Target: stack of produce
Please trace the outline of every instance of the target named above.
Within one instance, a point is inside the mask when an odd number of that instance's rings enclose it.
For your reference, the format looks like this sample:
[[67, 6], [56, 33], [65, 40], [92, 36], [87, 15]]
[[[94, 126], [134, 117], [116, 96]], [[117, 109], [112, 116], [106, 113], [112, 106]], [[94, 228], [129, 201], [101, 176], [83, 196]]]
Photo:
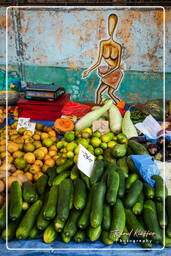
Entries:
[[[29, 182], [24, 182], [22, 187], [18, 181], [13, 182], [11, 188], [11, 194], [9, 204], [9, 223], [7, 233], [5, 227], [5, 204], [0, 210], [0, 228], [2, 231], [2, 238], [5, 240], [8, 235], [8, 240], [17, 239], [39, 238], [43, 233], [43, 242], [50, 243], [56, 240], [61, 240], [66, 243], [72, 240], [76, 242], [89, 241], [94, 242], [99, 239], [105, 244], [108, 245], [118, 242], [124, 245], [130, 241], [135, 240], [141, 244], [144, 248], [151, 248], [153, 244], [163, 244], [163, 232], [166, 227], [166, 237], [165, 246], [171, 246], [171, 196], [167, 196], [167, 188], [163, 186], [163, 180], [159, 175], [155, 175], [151, 178], [155, 181], [155, 187], [153, 188], [142, 179], [129, 156], [130, 151], [140, 154], [144, 154], [148, 153], [145, 147], [137, 142], [129, 140], [126, 144], [116, 144], [114, 147], [107, 149], [107, 154], [104, 154], [104, 159], [96, 159], [92, 173], [90, 178], [78, 170], [72, 159], [68, 159], [64, 164], [49, 168], [46, 173], [39, 178], [34, 185]], [[166, 198], [166, 218], [163, 217], [163, 203]]]

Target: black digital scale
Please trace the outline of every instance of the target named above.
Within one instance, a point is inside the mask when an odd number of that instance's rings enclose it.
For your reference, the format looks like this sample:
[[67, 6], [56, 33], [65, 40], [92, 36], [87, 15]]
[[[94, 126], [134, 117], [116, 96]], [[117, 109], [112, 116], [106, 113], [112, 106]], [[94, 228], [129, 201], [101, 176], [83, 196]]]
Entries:
[[44, 100], [53, 101], [57, 99], [60, 96], [65, 93], [65, 89], [57, 85], [53, 84], [53, 83], [49, 85], [50, 84], [36, 84], [28, 83], [28, 84], [25, 90], [25, 97], [26, 99], [35, 100]]

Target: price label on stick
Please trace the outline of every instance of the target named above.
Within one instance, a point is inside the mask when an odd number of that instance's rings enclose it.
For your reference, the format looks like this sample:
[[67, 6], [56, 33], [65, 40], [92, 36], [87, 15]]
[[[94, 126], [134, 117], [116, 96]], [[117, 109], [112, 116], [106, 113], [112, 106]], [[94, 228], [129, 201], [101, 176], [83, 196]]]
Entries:
[[81, 144], [79, 145], [80, 149], [79, 147], [78, 161], [77, 166], [79, 170], [83, 172], [83, 173], [89, 177], [90, 177], [93, 169], [95, 157], [83, 146]]
[[17, 130], [19, 130], [21, 128], [26, 128], [26, 130], [29, 126], [30, 120], [30, 118], [19, 118], [18, 121]]

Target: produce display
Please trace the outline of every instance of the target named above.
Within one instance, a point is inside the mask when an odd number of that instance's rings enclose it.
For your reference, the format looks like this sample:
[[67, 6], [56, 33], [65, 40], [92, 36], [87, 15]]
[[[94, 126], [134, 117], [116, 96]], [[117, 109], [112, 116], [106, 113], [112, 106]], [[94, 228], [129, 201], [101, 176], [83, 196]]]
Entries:
[[[25, 239], [35, 239], [40, 238], [46, 243], [51, 243], [56, 240], [62, 241], [66, 243], [73, 241], [77, 243], [84, 241], [96, 242], [99, 238], [105, 245], [110, 245], [116, 242], [125, 245], [134, 240], [145, 248], [152, 248], [156, 243], [167, 247], [171, 247], [171, 196], [167, 193], [167, 188], [161, 176], [155, 174], [151, 177], [155, 184], [152, 188], [143, 178], [130, 156], [135, 155], [152, 155], [154, 159], [163, 161], [163, 153], [164, 137], [160, 137], [156, 143], [149, 142], [143, 136], [139, 136], [132, 119], [132, 115], [129, 110], [122, 112], [111, 100], [107, 100], [103, 106], [95, 107], [75, 123], [70, 118], [62, 117], [56, 120], [53, 127], [49, 127], [37, 122], [34, 134], [24, 128], [17, 129], [17, 121], [8, 127], [8, 144], [6, 153], [6, 127], [0, 129], [0, 184], [0, 228], [2, 240]], [[77, 165], [80, 145], [84, 146], [96, 158], [90, 178], [78, 169]], [[98, 130], [93, 130], [93, 121], [102, 120], [108, 121], [109, 126], [105, 132]], [[6, 229], [6, 215], [5, 188], [8, 184], [9, 197], [8, 204], [8, 229]], [[166, 158], [169, 159], [171, 146], [170, 141], [166, 139]], [[8, 169], [8, 176], [6, 185], [6, 162]], [[164, 200], [165, 204], [165, 216], [163, 216], [163, 210]], [[166, 239], [163, 238], [163, 231], [166, 231]]]

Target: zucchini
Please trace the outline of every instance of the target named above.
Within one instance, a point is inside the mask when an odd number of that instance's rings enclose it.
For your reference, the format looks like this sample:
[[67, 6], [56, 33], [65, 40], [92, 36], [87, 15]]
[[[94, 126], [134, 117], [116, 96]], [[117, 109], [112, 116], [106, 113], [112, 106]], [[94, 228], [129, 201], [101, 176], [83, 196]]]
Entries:
[[168, 224], [166, 229], [166, 233], [169, 238], [171, 238], [171, 196], [169, 195], [166, 200], [166, 210], [168, 218]]
[[126, 219], [125, 214], [125, 210], [122, 202], [119, 198], [116, 202], [116, 204], [112, 207], [111, 222], [110, 230], [109, 235], [109, 239], [110, 239], [114, 242], [116, 242], [122, 234], [125, 226]]
[[56, 232], [62, 232], [63, 228], [64, 228], [65, 222], [61, 221], [57, 215], [54, 221], [54, 225]]
[[56, 167], [50, 167], [49, 169], [48, 167], [47, 173], [49, 177], [48, 181], [48, 185], [51, 186], [52, 186], [54, 179], [57, 175], [56, 174]]
[[168, 219], [166, 211], [165, 210], [165, 215], [164, 217], [164, 212], [163, 203], [161, 202], [156, 202], [157, 215], [159, 224], [161, 228], [163, 228], [167, 226], [168, 224]]
[[19, 222], [19, 220], [15, 221], [8, 223], [8, 230], [7, 227], [3, 230], [2, 235], [2, 239], [6, 241], [7, 240], [9, 241], [15, 238], [16, 232], [16, 230], [18, 226]]
[[70, 171], [65, 171], [63, 172], [62, 172], [54, 178], [53, 182], [53, 186], [57, 186], [58, 185], [64, 180], [68, 177], [70, 176]]
[[88, 228], [88, 237], [91, 241], [95, 241], [98, 240], [101, 234], [102, 229], [101, 226], [99, 226], [95, 228], [91, 227]]
[[29, 202], [27, 203], [32, 203], [36, 201], [38, 198], [38, 196], [36, 190], [35, 185], [34, 185], [28, 181], [26, 182], [24, 182], [23, 185], [22, 190], [23, 188], [23, 197], [24, 201]]
[[58, 186], [52, 186], [50, 189], [48, 196], [47, 202], [45, 207], [44, 210], [43, 215], [46, 220], [50, 220], [54, 218], [56, 215], [57, 202], [58, 190]]
[[87, 198], [86, 187], [86, 186], [83, 180], [79, 179], [76, 179], [74, 185], [74, 205], [75, 209], [80, 210], [81, 210], [85, 207]]
[[65, 236], [69, 236], [70, 238], [74, 236], [77, 230], [77, 222], [80, 215], [80, 211], [74, 209], [72, 210], [71, 211], [71, 212], [67, 221], [64, 227], [63, 231], [65, 235]]
[[135, 181], [138, 180], [138, 175], [134, 173], [132, 174], [130, 174], [128, 178], [126, 180], [126, 186], [125, 184], [126, 188], [126, 189], [130, 189], [130, 188]]
[[157, 215], [156, 206], [155, 208], [155, 203], [151, 200], [146, 200], [144, 203], [144, 210], [143, 212], [144, 222], [146, 226], [149, 231], [154, 232], [154, 234], [151, 239], [157, 243], [161, 243], [162, 241], [162, 235], [158, 220]]
[[103, 217], [103, 210], [105, 195], [106, 187], [104, 183], [100, 182], [95, 185], [94, 184], [93, 191], [91, 207], [90, 216], [90, 221], [91, 227], [96, 228], [101, 225]]
[[128, 142], [128, 146], [131, 148], [135, 155], [143, 155], [148, 154], [149, 156], [149, 153], [145, 146], [136, 141], [130, 140]]
[[21, 186], [18, 181], [14, 181], [12, 184], [11, 188], [11, 192], [10, 195], [11, 195], [9, 211], [9, 216], [12, 221], [14, 221], [20, 218], [22, 211], [22, 203], [23, 205], [22, 198], [22, 193]]
[[71, 197], [72, 187], [72, 181], [70, 179], [66, 179], [59, 185], [58, 198], [57, 211], [57, 215], [62, 222], [66, 221], [69, 215], [69, 210]]
[[37, 228], [40, 230], [44, 230], [49, 224], [49, 220], [45, 219], [44, 216], [44, 211], [46, 207], [49, 193], [48, 192], [45, 196], [45, 199], [43, 203], [43, 206], [38, 216], [36, 226], [37, 224]]
[[108, 204], [113, 205], [114, 205], [117, 199], [117, 196], [119, 188], [119, 174], [115, 171], [111, 169], [111, 170], [108, 171], [107, 184], [106, 200]]
[[122, 170], [125, 177], [128, 177], [129, 170], [127, 162], [127, 157], [121, 157], [123, 158], [119, 158], [117, 161], [117, 166]]
[[143, 186], [142, 182], [140, 180], [136, 180], [132, 185], [128, 191], [128, 193], [126, 195], [125, 200], [125, 204], [126, 208], [133, 207], [135, 203], [136, 203], [141, 192], [142, 192]]
[[51, 223], [45, 230], [43, 234], [43, 241], [46, 243], [52, 243], [55, 239], [56, 241], [57, 235], [57, 233], [54, 227], [53, 223]]
[[39, 237], [39, 231], [37, 227], [35, 225], [30, 232], [29, 237], [31, 239], [35, 239]]
[[113, 242], [109, 237], [109, 232], [104, 230], [103, 230], [101, 235], [101, 239], [104, 244], [108, 245], [112, 245], [113, 243]]
[[103, 174], [104, 170], [104, 161], [102, 160], [96, 160], [94, 164], [94, 165], [90, 179], [91, 186], [92, 185], [96, 184], [99, 180], [100, 181], [101, 178]]
[[74, 165], [74, 166], [71, 171], [70, 176], [71, 179], [74, 180], [78, 178], [79, 178], [79, 171], [77, 165]]
[[63, 165], [59, 165], [56, 169], [57, 174], [61, 173], [69, 169], [73, 166], [74, 163], [72, 159], [68, 159]]
[[46, 189], [48, 181], [48, 176], [46, 175], [42, 175], [36, 182], [36, 188], [37, 192], [39, 195], [43, 195]]
[[74, 241], [78, 243], [83, 242], [85, 240], [86, 236], [86, 234], [84, 230], [78, 230], [74, 236]]
[[168, 191], [166, 185], [164, 187], [164, 182], [162, 177], [158, 175], [153, 175], [152, 178], [155, 182], [155, 196], [156, 200], [161, 201], [165, 200], [168, 194]]
[[78, 222], [78, 226], [80, 229], [84, 229], [88, 227], [89, 223], [89, 219], [91, 207], [91, 192], [89, 192], [88, 199], [85, 207], [81, 214], [79, 219]]
[[21, 221], [18, 228], [17, 227], [16, 235], [17, 239], [25, 239], [29, 237], [30, 232], [34, 225], [36, 219], [41, 209], [42, 205], [42, 201], [40, 200], [37, 201], [31, 205], [31, 206], [27, 211]]
[[109, 205], [105, 203], [104, 206], [103, 213], [102, 228], [103, 230], [108, 231], [110, 229], [111, 223], [111, 210], [110, 205]]
[[154, 190], [148, 183], [144, 183], [143, 185], [145, 197], [148, 199], [153, 199], [155, 195], [155, 191]]
[[6, 203], [4, 203], [0, 210], [0, 230], [4, 229], [6, 225]]
[[82, 172], [80, 170], [80, 174], [81, 178], [85, 183], [88, 190], [90, 190], [91, 187], [90, 182], [90, 178]]
[[130, 238], [128, 230], [126, 226], [125, 227], [122, 234], [119, 239], [119, 243], [123, 245], [127, 245], [129, 241], [129, 237]]
[[122, 170], [118, 168], [117, 171], [119, 175], [119, 181], [118, 196], [119, 198], [123, 198], [125, 194], [125, 176]]
[[141, 192], [138, 197], [136, 202], [133, 207], [132, 210], [135, 215], [140, 215], [141, 214], [143, 210], [144, 196], [143, 192]]

